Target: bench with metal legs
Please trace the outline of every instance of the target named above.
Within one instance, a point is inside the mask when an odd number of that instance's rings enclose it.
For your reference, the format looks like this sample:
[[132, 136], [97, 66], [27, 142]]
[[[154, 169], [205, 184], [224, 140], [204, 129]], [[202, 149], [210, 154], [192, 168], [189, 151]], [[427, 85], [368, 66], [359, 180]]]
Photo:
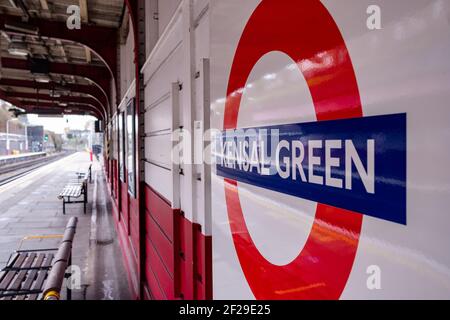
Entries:
[[[66, 273], [66, 269], [72, 264], [72, 246], [78, 221], [75, 217], [70, 219], [65, 231], [64, 235], [38, 236], [33, 236], [25, 237], [20, 244], [19, 249], [12, 254], [5, 268], [0, 271], [0, 300], [35, 300], [39, 299], [48, 300], [59, 300], [64, 279], [68, 279], [71, 275]], [[62, 239], [61, 243], [58, 248], [50, 248], [30, 250], [21, 250], [23, 241], [28, 240], [37, 240], [50, 239], [52, 238], [58, 238]], [[67, 299], [70, 300], [72, 296], [70, 287], [68, 285], [67, 290]]]
[[[57, 199], [63, 200], [63, 214], [66, 215], [66, 204], [70, 204], [83, 203], [84, 205], [84, 215], [87, 211], [88, 193], [87, 180], [80, 182], [74, 182], [67, 184], [59, 195]], [[83, 200], [72, 200], [74, 199], [78, 199], [83, 196]]]

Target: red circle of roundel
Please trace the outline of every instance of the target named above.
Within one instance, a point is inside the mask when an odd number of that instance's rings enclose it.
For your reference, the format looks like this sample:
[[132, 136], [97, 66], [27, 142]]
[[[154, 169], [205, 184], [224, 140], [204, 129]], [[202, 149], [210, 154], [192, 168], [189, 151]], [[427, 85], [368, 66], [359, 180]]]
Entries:
[[[224, 129], [235, 129], [237, 125], [242, 93], [252, 69], [261, 57], [272, 51], [281, 51], [295, 61], [306, 80], [311, 93], [318, 121], [363, 117], [359, 92], [353, 67], [345, 43], [335, 22], [325, 7], [317, 0], [263, 0], [251, 16], [243, 32], [235, 54], [228, 85], [224, 119]], [[318, 203], [313, 226], [304, 247], [297, 257], [289, 264], [282, 266], [275, 265], [266, 260], [258, 250], [249, 233], [243, 214], [238, 192], [238, 185], [236, 181], [225, 178], [225, 194], [230, 227], [234, 244], [243, 272], [256, 299], [339, 299], [346, 284], [352, 268], [358, 245], [363, 216], [356, 213]]]

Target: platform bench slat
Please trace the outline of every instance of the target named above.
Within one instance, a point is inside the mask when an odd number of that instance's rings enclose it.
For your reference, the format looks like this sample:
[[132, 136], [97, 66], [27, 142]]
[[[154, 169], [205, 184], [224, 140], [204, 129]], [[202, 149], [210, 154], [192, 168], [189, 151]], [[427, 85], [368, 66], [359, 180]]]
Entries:
[[59, 196], [61, 200], [64, 197], [72, 197], [77, 198], [81, 196], [82, 194], [82, 188], [83, 188], [82, 184], [79, 184], [75, 185], [67, 185], [60, 194]]
[[15, 276], [18, 273], [15, 271], [9, 271], [4, 278], [0, 284], [0, 290], [4, 291], [5, 290], [7, 289], [10, 284], [13, 280]]
[[[37, 250], [19, 250], [11, 254], [11, 256], [5, 268], [0, 270], [0, 300], [26, 300], [49, 299], [59, 298], [59, 293], [62, 289], [64, 278], [68, 278], [66, 271], [67, 267], [72, 264], [72, 246], [75, 234], [75, 230], [77, 225], [77, 218], [71, 218], [67, 225], [64, 236], [61, 236], [61, 243], [58, 249], [54, 248], [41, 249]], [[71, 290], [67, 287], [67, 298], [71, 300]], [[58, 251], [55, 259], [55, 251]]]
[[[84, 205], [84, 214], [86, 214], [87, 201], [87, 192], [88, 194], [87, 185], [87, 179], [82, 182], [69, 182], [64, 188], [58, 196], [58, 199], [63, 201], [63, 214], [66, 215], [66, 204], [83, 203]], [[84, 200], [80, 201], [74, 201], [71, 199], [77, 199], [81, 197], [82, 195]]]

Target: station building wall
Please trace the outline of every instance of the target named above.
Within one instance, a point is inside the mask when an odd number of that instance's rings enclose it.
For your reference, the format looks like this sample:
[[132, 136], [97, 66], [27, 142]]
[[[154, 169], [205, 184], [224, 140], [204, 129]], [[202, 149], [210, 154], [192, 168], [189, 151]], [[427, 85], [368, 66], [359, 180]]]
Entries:
[[[108, 127], [108, 133], [111, 138], [112, 154], [107, 162], [110, 167], [108, 171], [115, 220], [131, 287], [136, 298], [155, 299], [206, 299], [212, 297], [211, 233], [208, 185], [207, 169], [203, 164], [194, 165], [194, 127], [198, 126], [197, 131], [209, 123], [209, 114], [203, 111], [209, 110], [208, 96], [209, 92], [208, 80], [209, 34], [208, 1], [153, 0], [145, 2], [146, 40], [147, 61], [142, 69], [145, 96], [143, 108], [144, 112], [136, 116], [136, 140], [143, 136], [142, 178], [136, 195], [130, 194], [128, 173], [130, 169], [126, 160], [131, 151], [127, 146], [127, 105], [136, 98], [134, 31], [131, 22], [126, 40], [119, 48], [120, 74], [120, 102]], [[191, 143], [182, 150], [177, 148], [178, 143], [172, 140], [173, 132], [179, 130]], [[173, 148], [184, 154], [183, 164], [173, 163], [172, 158]], [[143, 120], [143, 126], [139, 126], [139, 120]], [[201, 135], [196, 138], [202, 144]], [[139, 179], [139, 171], [134, 174]]]

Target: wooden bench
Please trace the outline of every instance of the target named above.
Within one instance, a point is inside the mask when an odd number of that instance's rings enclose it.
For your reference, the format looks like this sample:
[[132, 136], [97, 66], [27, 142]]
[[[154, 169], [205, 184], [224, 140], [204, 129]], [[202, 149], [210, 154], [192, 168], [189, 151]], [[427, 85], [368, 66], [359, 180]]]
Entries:
[[[66, 215], [66, 204], [84, 203], [84, 214], [86, 214], [88, 198], [87, 193], [88, 195], [87, 180], [83, 180], [80, 182], [71, 182], [65, 186], [59, 195], [57, 199], [63, 200], [63, 214]], [[74, 201], [73, 199], [79, 199], [82, 195], [84, 200], [78, 201], [79, 200]]]
[[[35, 239], [62, 238], [59, 248], [53, 248], [30, 250], [18, 250], [12, 254], [5, 268], [0, 271], [0, 300], [59, 300], [64, 279], [71, 276], [65, 272], [72, 263], [72, 246], [78, 221], [77, 218], [71, 218], [66, 228], [64, 235], [52, 236], [25, 237], [24, 240]], [[67, 286], [67, 299], [71, 300], [71, 290]]]

